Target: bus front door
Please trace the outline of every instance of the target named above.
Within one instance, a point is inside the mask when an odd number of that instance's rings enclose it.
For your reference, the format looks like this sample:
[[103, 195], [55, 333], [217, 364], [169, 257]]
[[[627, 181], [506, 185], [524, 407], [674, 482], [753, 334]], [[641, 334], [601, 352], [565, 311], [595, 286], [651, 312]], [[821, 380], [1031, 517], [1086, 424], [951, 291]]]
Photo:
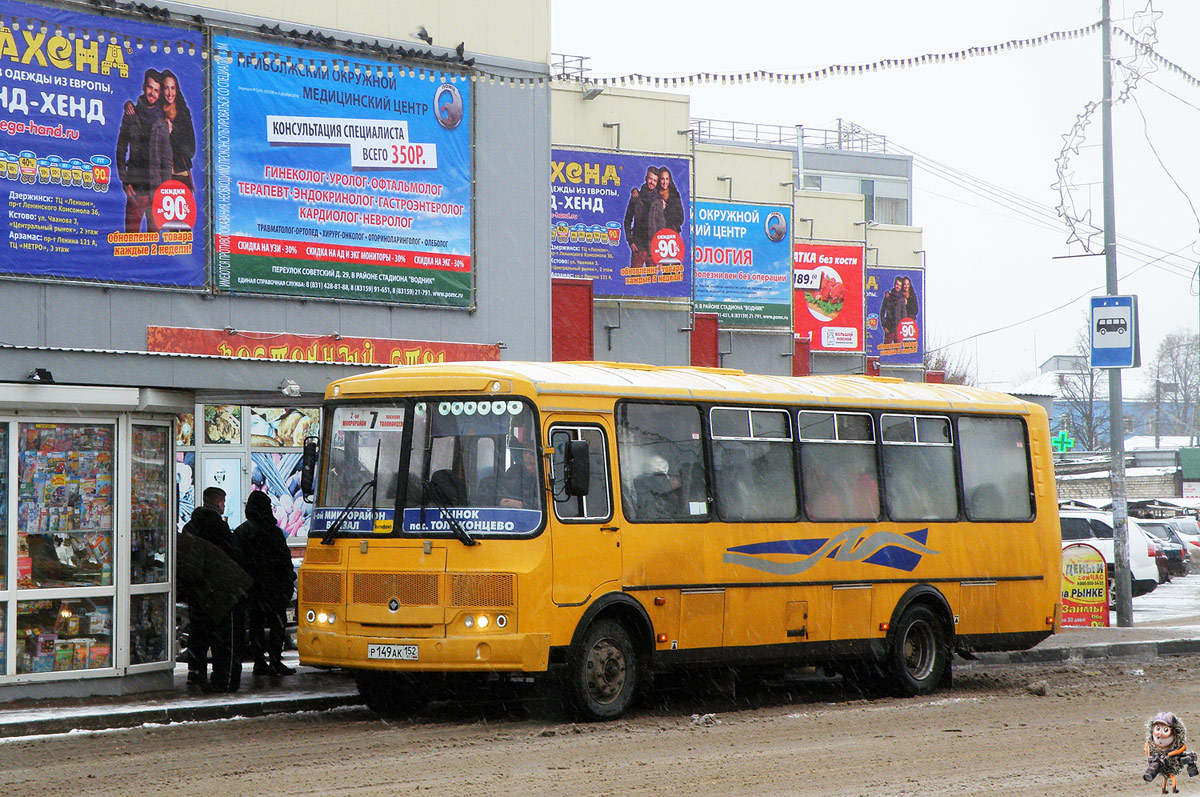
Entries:
[[[614, 520], [608, 433], [600, 424], [557, 416], [551, 419], [548, 438], [553, 450], [551, 457], [551, 489], [553, 579], [552, 598], [557, 605], [583, 605], [593, 596], [619, 582], [621, 573], [620, 530]], [[565, 476], [567, 442], [584, 441], [588, 446], [589, 481], [586, 495], [566, 495]]]

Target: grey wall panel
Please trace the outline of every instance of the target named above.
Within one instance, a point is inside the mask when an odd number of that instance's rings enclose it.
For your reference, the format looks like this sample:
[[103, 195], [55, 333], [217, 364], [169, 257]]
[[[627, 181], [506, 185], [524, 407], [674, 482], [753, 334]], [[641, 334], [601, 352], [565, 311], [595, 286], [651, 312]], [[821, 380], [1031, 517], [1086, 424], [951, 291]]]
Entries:
[[787, 332], [781, 332], [777, 334], [723, 331], [718, 335], [720, 351], [729, 353], [721, 355], [721, 366], [729, 368], [735, 368], [750, 373], [783, 376], [790, 376], [792, 367], [792, 356], [785, 356], [793, 347], [792, 334]]
[[[680, 331], [688, 326], [689, 316], [687, 310], [653, 309], [635, 304], [624, 304], [619, 307], [604, 305], [594, 309], [594, 350], [596, 360], [647, 363], [657, 365], [684, 365], [690, 361], [690, 333]], [[619, 327], [608, 332], [607, 326]]]

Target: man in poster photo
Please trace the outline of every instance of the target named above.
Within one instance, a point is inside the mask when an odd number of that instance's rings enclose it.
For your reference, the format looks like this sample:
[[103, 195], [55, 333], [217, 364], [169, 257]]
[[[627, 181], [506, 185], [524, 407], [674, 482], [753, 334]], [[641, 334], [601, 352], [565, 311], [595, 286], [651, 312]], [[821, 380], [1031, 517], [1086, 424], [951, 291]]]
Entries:
[[126, 111], [122, 117], [117, 141], [116, 160], [117, 171], [126, 195], [125, 232], [140, 232], [144, 217], [149, 232], [157, 229], [150, 211], [153, 195], [158, 186], [171, 176], [172, 158], [169, 127], [159, 104], [162, 87], [162, 76], [157, 70], [149, 69], [145, 73], [141, 93], [135, 104], [126, 103]]
[[649, 247], [651, 235], [656, 231], [651, 229], [650, 218], [650, 200], [657, 195], [659, 172], [657, 167], [651, 166], [647, 168], [644, 185], [631, 191], [624, 218], [624, 226], [627, 242], [631, 251], [630, 267], [643, 267], [649, 261]]

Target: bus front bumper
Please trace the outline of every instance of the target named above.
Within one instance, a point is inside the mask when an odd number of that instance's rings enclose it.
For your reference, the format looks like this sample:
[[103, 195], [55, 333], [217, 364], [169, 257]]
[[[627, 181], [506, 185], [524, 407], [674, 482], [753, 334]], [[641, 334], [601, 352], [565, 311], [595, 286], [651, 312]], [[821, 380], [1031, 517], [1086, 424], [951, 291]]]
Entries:
[[[549, 634], [511, 634], [452, 636], [437, 638], [408, 638], [353, 636], [301, 628], [297, 635], [301, 665], [418, 672], [542, 672], [548, 670]], [[398, 654], [407, 658], [395, 658]]]

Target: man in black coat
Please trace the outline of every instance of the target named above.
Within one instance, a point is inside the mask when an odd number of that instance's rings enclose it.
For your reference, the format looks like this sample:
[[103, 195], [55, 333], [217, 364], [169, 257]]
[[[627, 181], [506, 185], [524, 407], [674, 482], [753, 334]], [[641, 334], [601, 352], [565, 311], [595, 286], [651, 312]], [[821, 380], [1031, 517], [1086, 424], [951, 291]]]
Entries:
[[[242, 598], [249, 590], [253, 580], [245, 572], [240, 547], [224, 518], [225, 491], [211, 486], [203, 491], [203, 506], [197, 508], [183, 530], [183, 536], [191, 535], [206, 543], [197, 545], [195, 540], [180, 538], [177, 578], [189, 601], [189, 633], [188, 638], [189, 668], [188, 683], [200, 683], [209, 692], [235, 692], [239, 688], [241, 672], [240, 651], [245, 622]], [[212, 678], [205, 684], [206, 659], [210, 647], [212, 652]]]
[[251, 491], [245, 506], [246, 520], [234, 532], [245, 558], [247, 569], [253, 580], [247, 603], [250, 642], [254, 661], [254, 675], [290, 676], [296, 671], [282, 662], [282, 653], [286, 636], [285, 612], [293, 594], [295, 572], [285, 534], [275, 521], [269, 496], [263, 491]]

